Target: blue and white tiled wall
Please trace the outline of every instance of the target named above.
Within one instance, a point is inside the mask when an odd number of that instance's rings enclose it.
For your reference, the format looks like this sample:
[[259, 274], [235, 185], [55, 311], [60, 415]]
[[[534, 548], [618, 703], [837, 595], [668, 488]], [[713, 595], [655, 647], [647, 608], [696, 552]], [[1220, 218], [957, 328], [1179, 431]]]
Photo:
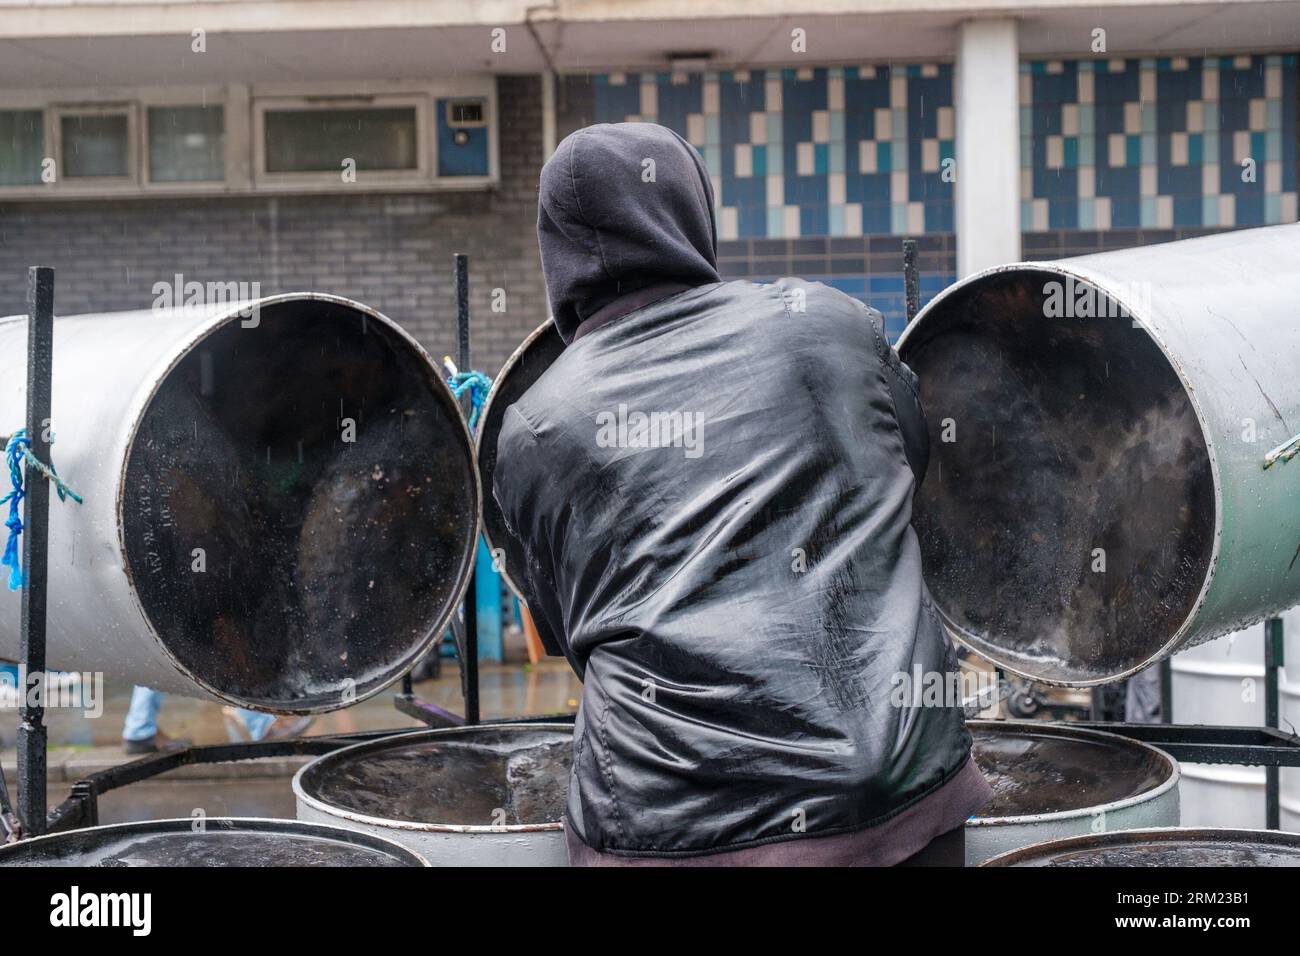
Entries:
[[[1025, 231], [1250, 226], [1297, 220], [1296, 55], [1022, 62], [1021, 66], [1022, 227]], [[1253, 177], [1244, 175], [1243, 160], [1253, 160]]]
[[[715, 181], [722, 270], [760, 280], [794, 273], [825, 281], [882, 309], [895, 333], [903, 323], [903, 292], [897, 247], [903, 236], [922, 237], [922, 297], [925, 301], [956, 278], [952, 181], [944, 169], [955, 155], [952, 65], [930, 63], [686, 73], [625, 73], [566, 78], [560, 124], [563, 132], [594, 122], [653, 121], [673, 128], [699, 149]], [[1022, 214], [1026, 258], [1044, 258], [1170, 239], [1199, 231], [1297, 220], [1297, 56], [1279, 55], [1023, 62], [1021, 66]], [[1254, 182], [1242, 179], [1242, 159], [1254, 160]]]
[[608, 74], [594, 77], [594, 115], [596, 122], [649, 121], [671, 127], [699, 149], [715, 178], [721, 240], [914, 233], [952, 230], [952, 184], [942, 182], [943, 160], [952, 158], [954, 130], [951, 65], [932, 64], [883, 67], [868, 66], [687, 73]]

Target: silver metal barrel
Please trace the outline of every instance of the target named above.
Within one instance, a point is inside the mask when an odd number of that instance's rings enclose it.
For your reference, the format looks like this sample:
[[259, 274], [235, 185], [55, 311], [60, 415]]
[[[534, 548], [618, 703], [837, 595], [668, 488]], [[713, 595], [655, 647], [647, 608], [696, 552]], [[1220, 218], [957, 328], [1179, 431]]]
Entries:
[[[498, 373], [483, 408], [476, 438], [477, 459], [483, 498], [483, 533], [494, 560], [508, 586], [526, 603], [527, 599], [517, 583], [516, 576], [524, 556], [520, 542], [509, 532], [493, 494], [493, 481], [499, 467], [508, 473], [511, 463], [498, 460], [498, 441], [507, 409], [521, 398], [551, 365], [566, 346], [553, 322], [548, 319], [528, 336], [507, 360]], [[560, 642], [552, 635], [544, 616], [533, 616], [533, 623], [545, 646], [559, 648]]]
[[995, 794], [966, 824], [966, 863], [973, 866], [1008, 850], [1068, 835], [1179, 824], [1179, 770], [1177, 762], [1156, 747], [1107, 733], [1038, 722], [967, 721], [974, 740], [973, 756]]
[[991, 867], [1259, 867], [1300, 867], [1300, 834], [1263, 830], [1200, 828], [1160, 828], [1088, 835], [1051, 841], [1005, 853], [982, 864]]
[[573, 726], [561, 724], [497, 724], [414, 732], [347, 747], [321, 757], [299, 770], [292, 781], [300, 820], [344, 826], [396, 840], [421, 854], [434, 866], [567, 866], [568, 858], [562, 822], [571, 762]]
[[979, 273], [946, 289], [923, 310], [900, 340], [900, 353], [919, 375], [932, 441], [931, 462], [913, 514], [931, 591], [948, 627], [958, 639], [1009, 671], [1042, 681], [1083, 686], [1118, 680], [1171, 653], [1239, 629], [1300, 601], [1300, 574], [1293, 568], [1300, 543], [1300, 461], [1286, 458], [1300, 440], [1300, 311], [1300, 225], [1285, 225], [1064, 260], [1002, 266]]
[[[377, 693], [423, 654], [442, 633], [467, 584], [481, 507], [469, 433], [454, 398], [426, 352], [396, 324], [366, 306], [333, 295], [290, 294], [216, 307], [61, 317], [55, 320], [52, 457], [60, 474], [86, 503], [53, 503], [49, 512], [49, 666], [101, 672], [113, 678], [270, 711], [304, 713], [329, 710]], [[19, 428], [24, 421], [26, 317], [0, 320], [0, 432]], [[18, 654], [19, 595], [0, 588], [0, 657]]]
[[187, 818], [117, 824], [69, 831], [29, 839], [0, 848], [0, 867], [180, 867], [201, 866], [270, 867], [330, 866], [363, 867], [425, 866], [429, 865], [418, 853], [389, 840], [343, 828], [273, 819], [215, 818]]
[[[500, 564], [506, 583], [518, 594], [519, 589], [511, 574], [512, 569], [522, 559], [517, 545], [507, 529], [493, 495], [493, 482], [498, 466], [497, 445], [507, 409], [521, 398], [562, 352], [565, 346], [553, 322], [549, 319], [528, 336], [507, 360], [498, 373], [481, 412], [481, 420], [476, 437], [477, 459], [481, 486], [483, 490], [483, 533], [490, 549], [503, 559]], [[501, 466], [509, 469], [508, 461]]]

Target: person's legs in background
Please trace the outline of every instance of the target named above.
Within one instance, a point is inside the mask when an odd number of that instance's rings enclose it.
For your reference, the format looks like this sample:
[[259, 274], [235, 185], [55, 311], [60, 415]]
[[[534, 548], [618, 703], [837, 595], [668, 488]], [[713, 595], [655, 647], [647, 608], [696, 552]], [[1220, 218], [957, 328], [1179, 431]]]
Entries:
[[252, 741], [262, 740], [276, 720], [276, 715], [269, 713], [260, 712], [240, 708], [238, 713]]
[[157, 733], [157, 716], [164, 694], [147, 687], [137, 685], [133, 689], [130, 703], [124, 723], [122, 734], [124, 740], [130, 742], [138, 742], [152, 739]]
[[172, 739], [160, 731], [157, 724], [158, 713], [164, 697], [163, 693], [147, 687], [137, 685], [133, 688], [131, 700], [124, 723], [122, 734], [125, 752], [129, 754], [147, 754], [157, 752], [161, 749], [171, 750], [182, 749], [190, 745], [188, 740]]
[[232, 742], [253, 741], [299, 736], [309, 728], [314, 721], [314, 716], [283, 716], [242, 708], [226, 706], [222, 709], [228, 736]]

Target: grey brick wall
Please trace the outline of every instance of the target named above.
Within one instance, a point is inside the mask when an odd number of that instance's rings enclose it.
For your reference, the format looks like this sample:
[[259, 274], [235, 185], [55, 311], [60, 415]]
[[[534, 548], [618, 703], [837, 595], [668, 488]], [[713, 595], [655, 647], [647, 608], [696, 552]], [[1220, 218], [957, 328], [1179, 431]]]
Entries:
[[[153, 284], [181, 272], [187, 281], [260, 282], [262, 294], [309, 290], [343, 295], [370, 305], [409, 329], [438, 358], [456, 351], [452, 253], [465, 251], [470, 257], [474, 365], [493, 374], [522, 338], [546, 317], [546, 304], [535, 235], [537, 177], [542, 161], [541, 80], [528, 76], [498, 78], [501, 183], [493, 189], [468, 192], [391, 194], [345, 193], [291, 197], [136, 199], [116, 201], [0, 202], [0, 316], [24, 311], [27, 265], [55, 267], [57, 314], [147, 308], [154, 302]], [[490, 311], [492, 289], [505, 289], [505, 313]]]

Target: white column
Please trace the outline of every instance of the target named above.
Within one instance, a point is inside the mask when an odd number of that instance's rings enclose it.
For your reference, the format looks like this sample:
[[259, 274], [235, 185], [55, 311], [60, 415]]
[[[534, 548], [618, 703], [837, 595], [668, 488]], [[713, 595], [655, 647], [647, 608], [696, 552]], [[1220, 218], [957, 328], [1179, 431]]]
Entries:
[[955, 74], [956, 155], [955, 222], [959, 279], [992, 265], [1018, 261], [1021, 257], [1020, 226], [1020, 164], [1018, 23], [1013, 19], [967, 21], [960, 26]]
[[554, 72], [546, 68], [541, 74], [542, 86], [542, 121], [543, 161], [549, 159], [554, 152], [557, 145], [556, 118], [556, 77]]

